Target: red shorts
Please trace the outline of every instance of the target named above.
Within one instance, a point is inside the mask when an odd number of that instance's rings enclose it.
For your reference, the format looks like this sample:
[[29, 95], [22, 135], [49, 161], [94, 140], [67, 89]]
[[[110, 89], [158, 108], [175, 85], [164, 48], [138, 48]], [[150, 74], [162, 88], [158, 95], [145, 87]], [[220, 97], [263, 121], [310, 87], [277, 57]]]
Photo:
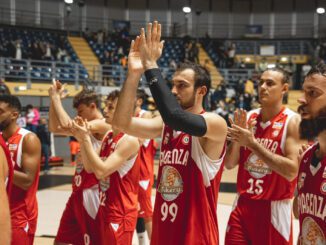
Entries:
[[111, 223], [105, 223], [104, 228], [104, 232], [103, 237], [104, 237], [103, 241], [103, 245], [131, 245], [134, 231], [126, 231], [122, 225], [118, 227], [114, 227], [116, 226], [109, 224]]
[[152, 186], [151, 182], [150, 182], [146, 190], [141, 186], [139, 186], [138, 199], [139, 204], [139, 208], [138, 217], [148, 219], [148, 218], [152, 218], [153, 214], [153, 211], [151, 198], [152, 190]]
[[24, 228], [17, 227], [12, 227], [12, 238], [11, 245], [33, 245], [34, 239], [34, 235], [36, 234], [31, 234], [25, 231]]
[[97, 215], [95, 220], [89, 216], [83, 205], [83, 194], [82, 190], [77, 192], [73, 192], [68, 201], [65, 209], [62, 215], [59, 227], [55, 241], [57, 242], [70, 244], [79, 245], [101, 244], [101, 229], [102, 225], [101, 222], [100, 215]]
[[225, 242], [226, 245], [239, 245], [243, 244], [260, 245], [262, 244], [267, 245], [293, 245], [292, 230], [292, 206], [290, 200], [273, 201], [265, 200], [253, 200], [240, 196], [238, 200], [235, 208], [231, 213], [226, 231]]

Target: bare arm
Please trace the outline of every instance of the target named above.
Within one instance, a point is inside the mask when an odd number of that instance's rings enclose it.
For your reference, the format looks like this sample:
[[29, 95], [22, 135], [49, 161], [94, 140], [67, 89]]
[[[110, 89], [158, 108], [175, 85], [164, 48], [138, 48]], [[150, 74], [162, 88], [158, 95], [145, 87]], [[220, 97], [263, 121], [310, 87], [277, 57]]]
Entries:
[[22, 171], [14, 171], [13, 182], [15, 185], [25, 190], [27, 190], [34, 182], [38, 171], [40, 167], [41, 153], [41, 145], [39, 140], [37, 136], [33, 133], [29, 133], [24, 137], [22, 149], [22, 161], [21, 163], [22, 167]]
[[137, 37], [135, 41], [132, 42], [130, 51], [128, 59], [128, 74], [127, 78], [122, 87], [117, 106], [114, 116], [112, 124], [113, 126], [130, 135], [145, 139], [151, 139], [159, 136], [161, 133], [163, 127], [163, 123], [161, 117], [153, 118], [154, 119], [137, 118], [133, 117], [134, 105], [136, 97], [136, 92], [143, 69], [139, 55], [138, 44], [139, 46], [139, 37]]
[[0, 208], [0, 244], [8, 245], [10, 244], [11, 236], [11, 224], [9, 206], [5, 183], [6, 179], [6, 174], [8, 170], [6, 167], [7, 165], [7, 161], [4, 153], [2, 148], [0, 146]]
[[238, 165], [240, 157], [240, 145], [234, 142], [231, 142], [227, 147], [227, 149], [225, 159], [225, 168], [230, 170], [234, 168]]
[[94, 173], [98, 179], [102, 179], [110, 175], [119, 169], [123, 163], [130, 159], [137, 154], [140, 146], [138, 139], [129, 135], [125, 135], [121, 140], [117, 146], [114, 152], [104, 161], [102, 160], [92, 147], [89, 137], [84, 139], [82, 142], [85, 152], [88, 157], [89, 161], [92, 165], [92, 169]]
[[249, 147], [254, 154], [264, 162], [268, 165], [270, 169], [271, 169], [285, 178], [289, 181], [291, 181], [296, 178], [298, 171], [299, 167], [298, 156], [299, 150], [304, 142], [300, 139], [299, 134], [299, 126], [300, 120], [299, 116], [294, 116], [288, 124], [287, 131], [287, 137], [285, 143], [284, 156], [278, 155], [270, 151], [260, 144], [258, 142], [254, 137], [253, 133], [249, 129], [244, 129], [235, 125], [235, 129], [233, 132], [237, 131], [239, 133], [237, 137], [241, 145]]

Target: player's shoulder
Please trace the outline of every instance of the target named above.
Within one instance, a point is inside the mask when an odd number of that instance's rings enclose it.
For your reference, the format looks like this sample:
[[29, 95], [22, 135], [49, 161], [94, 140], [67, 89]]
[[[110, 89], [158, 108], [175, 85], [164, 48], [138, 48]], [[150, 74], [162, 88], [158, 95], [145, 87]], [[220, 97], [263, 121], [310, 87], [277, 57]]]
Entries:
[[223, 127], [227, 128], [227, 124], [224, 118], [217, 114], [213, 112], [205, 112], [205, 113], [201, 115], [203, 116], [207, 124], [208, 123], [210, 125], [215, 125], [219, 127], [219, 128]]

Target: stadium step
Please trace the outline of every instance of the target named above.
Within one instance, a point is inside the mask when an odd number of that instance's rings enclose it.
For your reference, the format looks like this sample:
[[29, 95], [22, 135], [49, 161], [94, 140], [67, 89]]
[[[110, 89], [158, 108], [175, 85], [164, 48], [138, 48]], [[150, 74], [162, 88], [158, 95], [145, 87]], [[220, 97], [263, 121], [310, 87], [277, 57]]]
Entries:
[[199, 63], [203, 65], [204, 65], [207, 60], [208, 62], [206, 68], [209, 70], [211, 78], [211, 88], [215, 89], [220, 84], [223, 79], [222, 75], [220, 73], [214, 63], [209, 56], [202, 46], [201, 44], [197, 43], [197, 46], [199, 50], [198, 59], [199, 57]]
[[68, 39], [70, 43], [84, 67], [85, 67], [89, 75], [92, 80], [98, 81], [100, 77], [100, 73], [95, 68], [95, 67], [99, 67], [100, 64], [98, 59], [94, 53], [85, 39], [81, 37], [68, 37]]
[[290, 90], [289, 93], [288, 98], [288, 102], [287, 107], [295, 111], [297, 111], [298, 105], [299, 107], [299, 103], [297, 101], [300, 97], [302, 94], [303, 93], [299, 90]]

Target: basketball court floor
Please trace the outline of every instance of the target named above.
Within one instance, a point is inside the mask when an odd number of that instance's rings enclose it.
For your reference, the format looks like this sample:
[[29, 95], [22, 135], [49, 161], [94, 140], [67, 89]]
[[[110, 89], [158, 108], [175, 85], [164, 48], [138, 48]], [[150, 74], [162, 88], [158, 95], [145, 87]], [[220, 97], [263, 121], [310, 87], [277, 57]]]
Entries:
[[[65, 164], [63, 167], [58, 167], [51, 169], [48, 175], [41, 174], [40, 179], [39, 190], [37, 194], [39, 206], [39, 215], [35, 241], [34, 245], [45, 245], [52, 244], [57, 231], [61, 216], [71, 192], [71, 182], [74, 171], [74, 167]], [[217, 211], [219, 224], [220, 244], [224, 244], [224, 236], [229, 215], [232, 209], [232, 205], [236, 195], [236, 187], [235, 183], [236, 181], [237, 169], [232, 170], [224, 170], [219, 196]], [[298, 224], [298, 220], [294, 220], [294, 242], [296, 243], [299, 229]], [[135, 233], [133, 241], [133, 245], [137, 245], [138, 244]], [[155, 196], [155, 190], [153, 187], [152, 201], [154, 202]], [[155, 166], [155, 174], [157, 171], [157, 163]]]

